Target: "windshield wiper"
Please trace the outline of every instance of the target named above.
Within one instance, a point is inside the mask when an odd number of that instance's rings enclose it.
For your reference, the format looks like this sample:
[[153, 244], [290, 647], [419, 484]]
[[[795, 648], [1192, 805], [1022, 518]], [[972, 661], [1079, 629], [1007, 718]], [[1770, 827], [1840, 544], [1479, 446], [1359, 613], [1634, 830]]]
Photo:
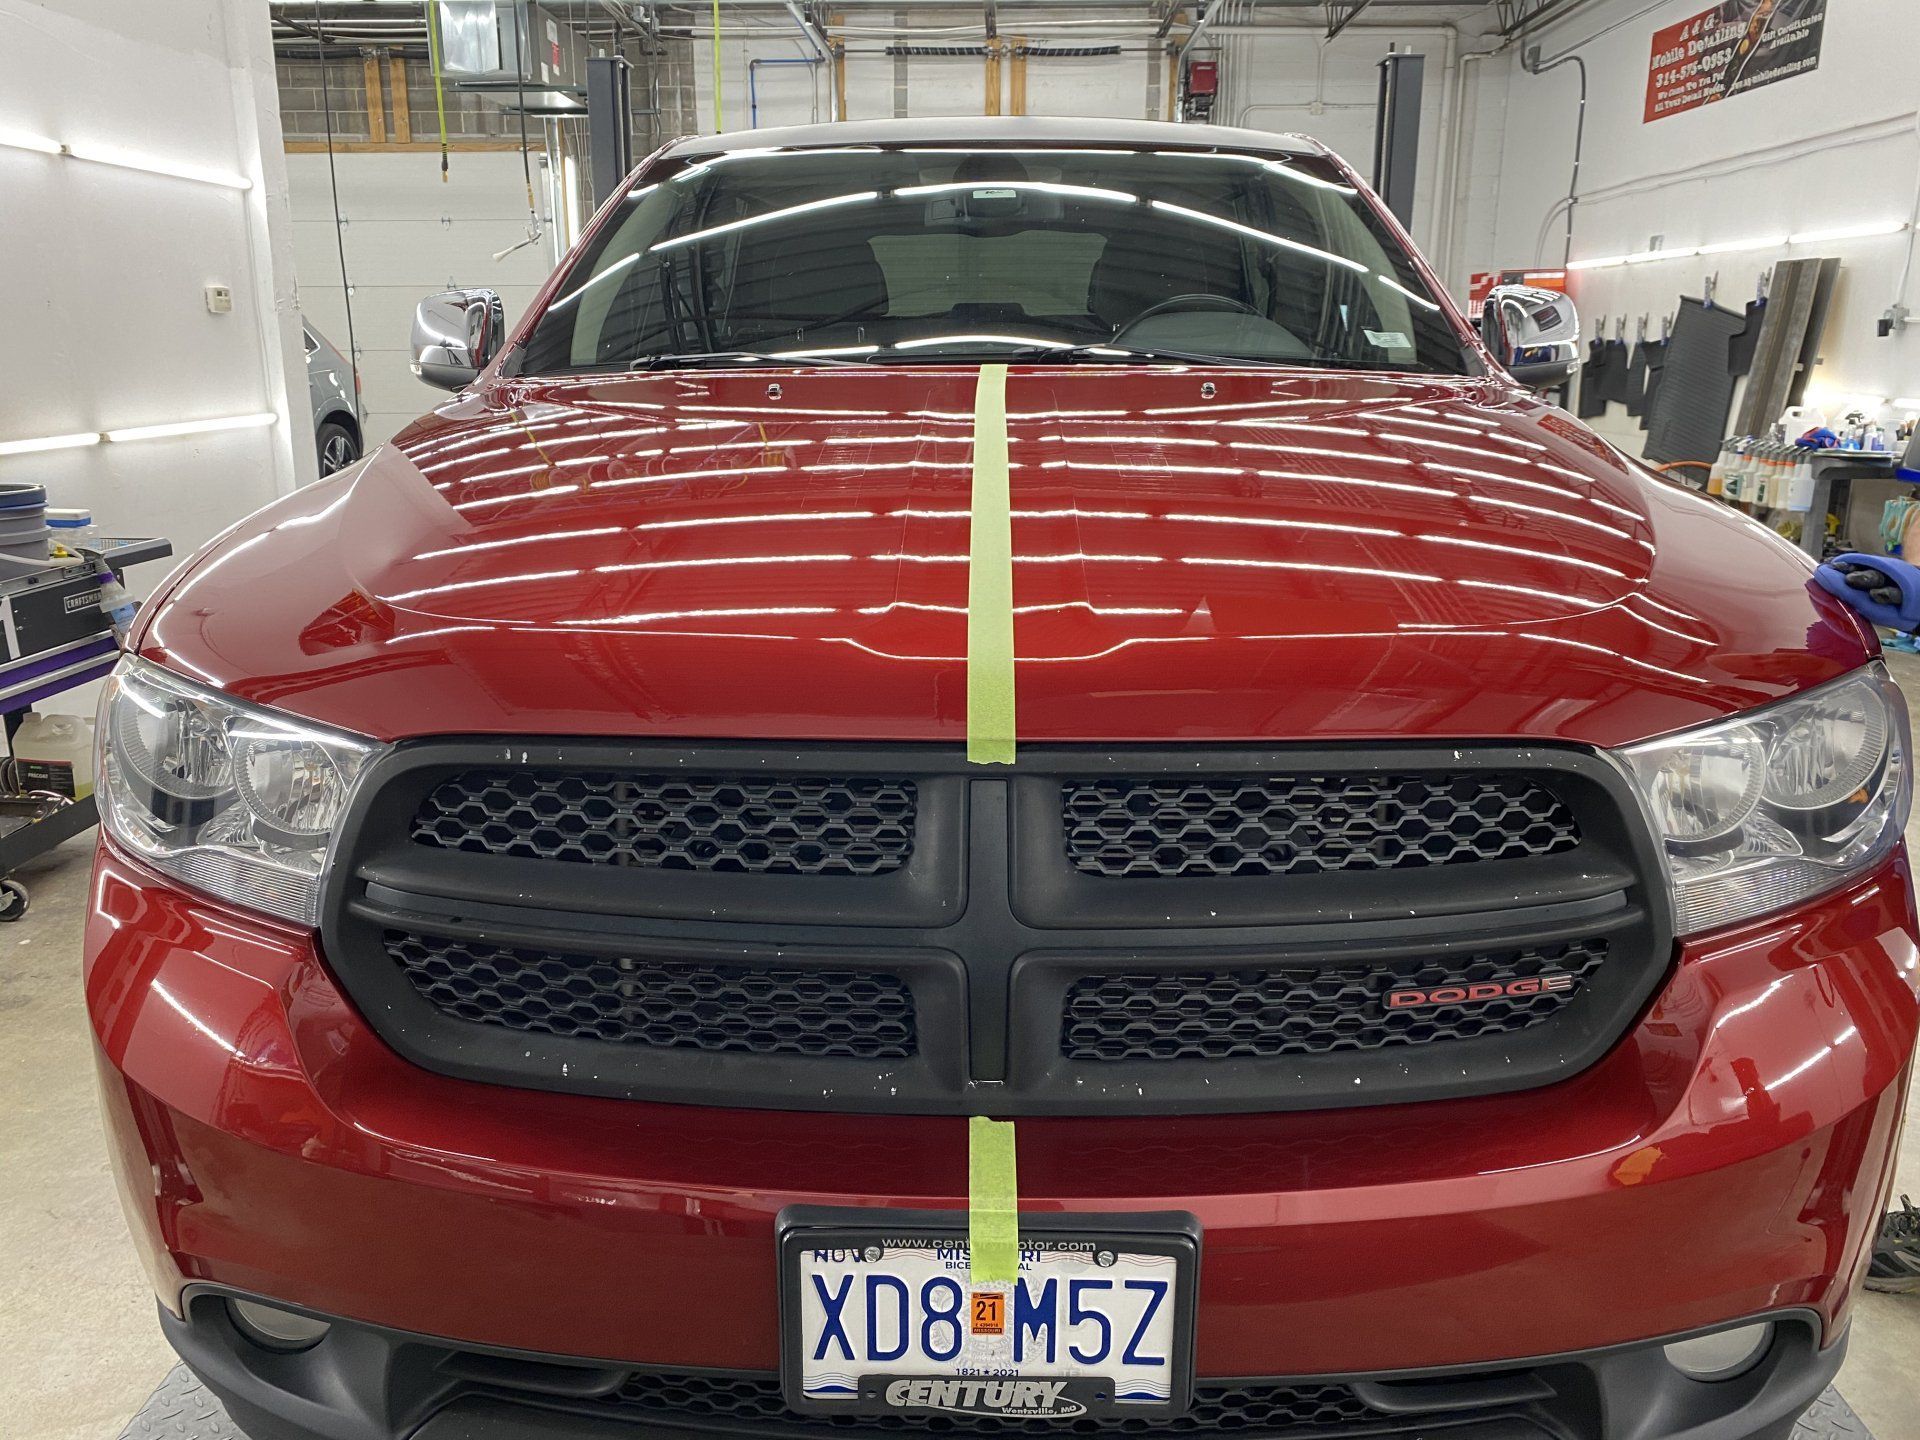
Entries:
[[1155, 347], [1134, 348], [1104, 342], [1066, 347], [1027, 346], [1012, 351], [1010, 358], [1020, 361], [1069, 363], [1083, 361], [1118, 364], [1151, 363], [1177, 363], [1224, 367], [1307, 369], [1313, 368], [1388, 371], [1399, 373], [1414, 373], [1415, 367], [1399, 366], [1339, 357], [1304, 357], [1297, 359], [1241, 356]]
[[1069, 347], [1029, 346], [1012, 351], [1012, 358], [1023, 361], [1077, 362], [1082, 361], [1122, 364], [1146, 362], [1153, 363], [1193, 363], [1217, 366], [1228, 365], [1266, 366], [1290, 363], [1276, 360], [1229, 356], [1156, 347], [1140, 348], [1114, 345], [1108, 342], [1096, 342]]
[[673, 352], [643, 356], [625, 367], [634, 372], [700, 368], [745, 364], [777, 366], [845, 366], [860, 363], [846, 358], [801, 354], [780, 355], [772, 353], [744, 350], [705, 352]]

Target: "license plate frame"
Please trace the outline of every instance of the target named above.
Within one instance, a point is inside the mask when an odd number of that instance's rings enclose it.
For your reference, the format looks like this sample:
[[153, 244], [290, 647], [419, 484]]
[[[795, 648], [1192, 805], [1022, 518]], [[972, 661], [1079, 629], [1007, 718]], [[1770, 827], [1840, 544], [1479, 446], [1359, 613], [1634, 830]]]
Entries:
[[[964, 1211], [789, 1206], [779, 1213], [776, 1230], [780, 1315], [780, 1374], [785, 1404], [795, 1413], [814, 1416], [922, 1415], [948, 1413], [947, 1407], [890, 1403], [887, 1392], [892, 1380], [931, 1378], [924, 1372], [885, 1371], [860, 1377], [859, 1394], [846, 1400], [824, 1400], [804, 1393], [801, 1251], [810, 1247], [853, 1248], [907, 1239], [966, 1247], [969, 1219]], [[1165, 1401], [1118, 1400], [1102, 1392], [1097, 1379], [1070, 1380], [1066, 1390], [1081, 1409], [1054, 1417], [1064, 1422], [1077, 1417], [1164, 1419], [1185, 1413], [1192, 1404], [1194, 1331], [1202, 1234], [1198, 1219], [1187, 1212], [1022, 1215], [1020, 1241], [1065, 1245], [1104, 1241], [1122, 1253], [1171, 1257], [1174, 1269], [1170, 1391]]]

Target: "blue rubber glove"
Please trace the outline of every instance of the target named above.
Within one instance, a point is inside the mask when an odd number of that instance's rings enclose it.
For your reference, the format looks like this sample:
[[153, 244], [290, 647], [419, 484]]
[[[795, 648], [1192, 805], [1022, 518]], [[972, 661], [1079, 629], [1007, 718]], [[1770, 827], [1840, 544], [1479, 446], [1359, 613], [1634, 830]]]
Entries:
[[1892, 557], [1850, 553], [1818, 566], [1814, 577], [1817, 584], [1877, 626], [1904, 632], [1920, 631], [1920, 567]]

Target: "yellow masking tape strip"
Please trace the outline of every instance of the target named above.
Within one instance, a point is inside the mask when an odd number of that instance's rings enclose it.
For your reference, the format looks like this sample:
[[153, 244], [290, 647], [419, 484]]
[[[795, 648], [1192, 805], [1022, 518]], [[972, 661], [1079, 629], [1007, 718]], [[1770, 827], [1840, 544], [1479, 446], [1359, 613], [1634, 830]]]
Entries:
[[1006, 402], [1006, 365], [985, 365], [979, 372], [975, 403], [969, 569], [967, 672], [967, 759], [976, 764], [1012, 764], [1015, 758], [1015, 713], [1010, 488]]
[[969, 1229], [970, 1277], [973, 1284], [1014, 1283], [1018, 1278], [1019, 1250], [1016, 1166], [1014, 1124], [975, 1116], [969, 1121]]

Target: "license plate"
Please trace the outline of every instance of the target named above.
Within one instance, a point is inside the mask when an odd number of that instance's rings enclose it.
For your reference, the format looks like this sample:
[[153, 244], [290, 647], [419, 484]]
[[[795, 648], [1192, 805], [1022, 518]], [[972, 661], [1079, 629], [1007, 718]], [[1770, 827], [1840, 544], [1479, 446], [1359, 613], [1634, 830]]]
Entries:
[[834, 1210], [794, 1207], [780, 1217], [784, 1398], [801, 1414], [915, 1414], [1068, 1421], [1082, 1416], [1155, 1418], [1183, 1412], [1190, 1404], [1192, 1325], [1199, 1247], [1199, 1225], [1189, 1215], [1051, 1216], [1022, 1224], [1019, 1279], [1016, 1283], [977, 1285], [971, 1281], [965, 1215], [933, 1212]]

